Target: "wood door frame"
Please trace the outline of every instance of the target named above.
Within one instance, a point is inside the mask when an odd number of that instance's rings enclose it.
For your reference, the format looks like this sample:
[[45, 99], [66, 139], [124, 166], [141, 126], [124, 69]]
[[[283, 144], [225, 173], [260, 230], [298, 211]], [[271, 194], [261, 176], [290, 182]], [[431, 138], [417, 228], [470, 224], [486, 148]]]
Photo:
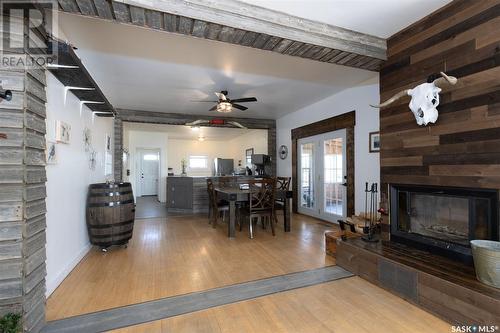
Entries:
[[297, 128], [291, 130], [292, 146], [292, 180], [294, 197], [292, 203], [292, 208], [294, 213], [298, 212], [299, 199], [298, 172], [298, 165], [297, 160], [298, 156], [297, 147], [298, 140], [304, 138], [337, 130], [346, 129], [346, 162], [347, 184], [347, 217], [354, 214], [355, 187], [354, 180], [355, 182], [354, 144], [355, 110], [333, 117], [329, 118]]

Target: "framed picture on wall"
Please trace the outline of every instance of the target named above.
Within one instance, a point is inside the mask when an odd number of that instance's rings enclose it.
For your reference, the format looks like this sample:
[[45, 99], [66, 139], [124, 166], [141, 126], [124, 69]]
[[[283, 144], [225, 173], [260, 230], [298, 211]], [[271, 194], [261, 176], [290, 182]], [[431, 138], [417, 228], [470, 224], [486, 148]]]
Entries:
[[71, 128], [70, 125], [62, 121], [57, 120], [59, 121], [56, 121], [56, 141], [59, 143], [69, 144], [70, 140], [70, 132]]
[[246, 165], [249, 166], [251, 165], [251, 157], [254, 153], [254, 148], [248, 148], [250, 149], [246, 149], [245, 153], [246, 159]]
[[57, 150], [57, 143], [53, 141], [47, 141], [46, 146], [46, 163], [49, 164], [56, 164], [57, 162], [58, 157]]
[[109, 152], [111, 151], [111, 136], [108, 134], [106, 134], [106, 138], [105, 145], [106, 151]]
[[380, 132], [376, 131], [378, 132], [373, 132], [369, 133], [369, 152], [371, 153], [380, 152]]

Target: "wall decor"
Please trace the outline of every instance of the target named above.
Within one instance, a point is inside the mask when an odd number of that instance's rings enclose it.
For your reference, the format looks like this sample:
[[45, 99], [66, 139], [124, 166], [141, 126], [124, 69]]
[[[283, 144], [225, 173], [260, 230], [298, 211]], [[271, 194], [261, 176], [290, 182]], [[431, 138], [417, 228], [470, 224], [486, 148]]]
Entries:
[[105, 145], [106, 151], [109, 152], [111, 151], [111, 136], [108, 134], [106, 134], [106, 138]]
[[58, 143], [62, 143], [69, 144], [70, 140], [70, 134], [71, 126], [65, 122], [61, 121], [57, 120], [59, 121], [56, 121], [56, 140]]
[[89, 153], [89, 169], [94, 171], [97, 163], [97, 152], [93, 149], [91, 149]]
[[435, 79], [430, 82], [423, 83], [412, 89], [406, 89], [401, 91], [386, 101], [378, 105], [370, 105], [373, 107], [381, 108], [391, 104], [400, 98], [406, 96], [411, 96], [409, 107], [414, 115], [418, 125], [426, 125], [429, 123], [435, 123], [438, 117], [438, 110], [436, 109], [439, 104], [439, 93], [443, 90], [439, 87], [447, 83], [454, 85], [457, 83], [457, 77], [449, 76], [442, 72], [440, 72], [441, 77]]
[[376, 131], [378, 132], [370, 132], [369, 135], [369, 152], [372, 153], [376, 152], [380, 152], [380, 132]]
[[49, 164], [56, 164], [57, 162], [58, 157], [57, 152], [57, 143], [53, 141], [47, 141], [46, 146], [46, 163]]
[[91, 129], [90, 129], [87, 127], [85, 127], [83, 131], [83, 139], [85, 150], [87, 153], [92, 147], [92, 134]]
[[254, 148], [250, 148], [245, 150], [246, 162], [246, 166], [250, 166], [251, 164], [251, 157], [254, 153]]
[[285, 145], [281, 145], [279, 148], [278, 153], [279, 151], [279, 155], [282, 160], [285, 160], [287, 158], [288, 154], [288, 147]]

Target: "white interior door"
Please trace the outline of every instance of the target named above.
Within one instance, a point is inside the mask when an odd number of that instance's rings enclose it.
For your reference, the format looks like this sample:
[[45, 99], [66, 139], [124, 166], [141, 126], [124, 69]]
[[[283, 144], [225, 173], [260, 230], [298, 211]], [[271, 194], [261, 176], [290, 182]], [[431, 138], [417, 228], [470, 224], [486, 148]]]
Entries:
[[346, 129], [336, 131], [298, 140], [298, 153], [299, 157], [298, 161], [299, 175], [299, 212], [333, 222], [345, 217], [347, 212], [346, 177]]
[[159, 168], [159, 158], [160, 154], [159, 150], [153, 149], [141, 149], [138, 154], [139, 158], [139, 182], [140, 194], [141, 196], [156, 195], [158, 194]]

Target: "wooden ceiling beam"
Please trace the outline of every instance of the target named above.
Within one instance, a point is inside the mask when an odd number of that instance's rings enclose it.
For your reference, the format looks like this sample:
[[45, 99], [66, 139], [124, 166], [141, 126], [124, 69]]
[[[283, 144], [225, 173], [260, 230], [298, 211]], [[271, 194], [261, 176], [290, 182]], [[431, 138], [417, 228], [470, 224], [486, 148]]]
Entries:
[[386, 60], [386, 39], [380, 38], [331, 25], [294, 16], [246, 3], [226, 0], [187, 0], [179, 1], [149, 0], [115, 0], [132, 6], [136, 6], [197, 19], [231, 27], [292, 40], [306, 44], [310, 44], [339, 50], [379, 59]]
[[386, 41], [380, 38], [270, 10], [249, 4], [227, 0], [58, 0], [62, 11], [134, 25], [156, 30], [244, 46], [311, 60], [358, 68], [377, 72], [386, 59]]

